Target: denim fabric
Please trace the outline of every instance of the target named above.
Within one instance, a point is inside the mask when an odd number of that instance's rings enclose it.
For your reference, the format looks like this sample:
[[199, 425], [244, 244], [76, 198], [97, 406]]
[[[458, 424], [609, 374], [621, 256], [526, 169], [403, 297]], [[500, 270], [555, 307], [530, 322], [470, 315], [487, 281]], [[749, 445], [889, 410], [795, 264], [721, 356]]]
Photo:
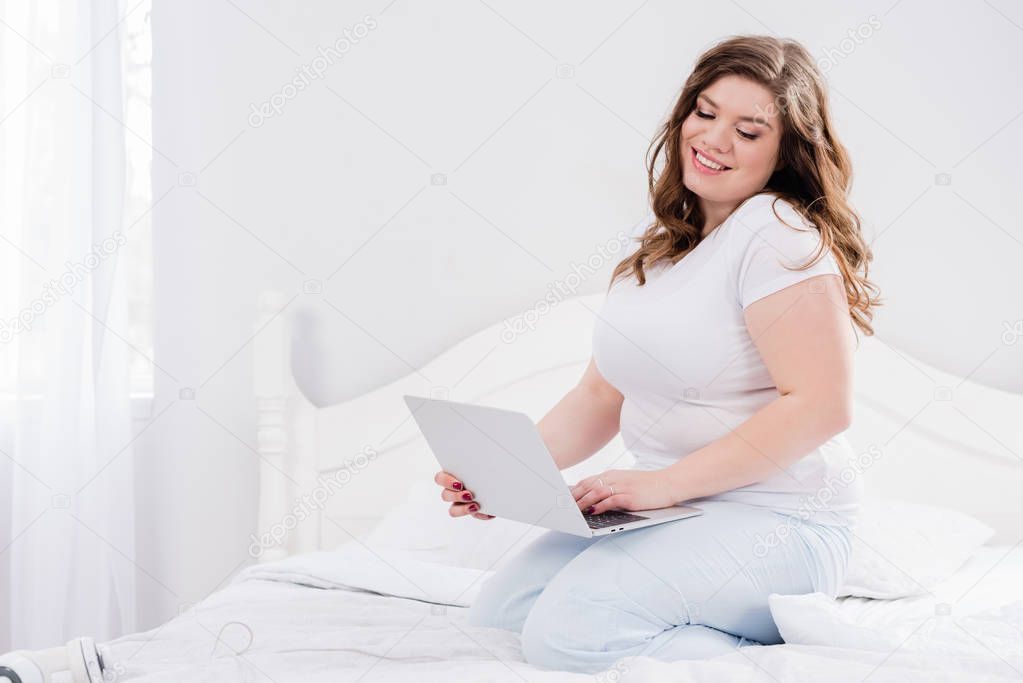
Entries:
[[820, 592], [835, 596], [844, 577], [851, 548], [851, 528], [816, 524], [772, 509], [731, 501], [704, 500], [694, 505], [705, 511], [699, 516], [588, 540], [553, 530], [538, 538], [487, 580], [469, 611], [469, 623], [520, 632], [525, 660], [539, 667], [564, 671], [597, 672], [610, 668], [621, 656], [644, 655], [667, 661], [714, 657], [748, 645], [769, 645], [783, 642], [768, 608], [769, 593], [793, 595]]

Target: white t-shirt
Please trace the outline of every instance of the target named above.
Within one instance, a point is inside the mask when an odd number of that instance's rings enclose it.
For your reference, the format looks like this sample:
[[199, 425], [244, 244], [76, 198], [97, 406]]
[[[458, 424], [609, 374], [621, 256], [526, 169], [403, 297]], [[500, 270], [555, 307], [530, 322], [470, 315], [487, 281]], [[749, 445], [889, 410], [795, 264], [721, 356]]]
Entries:
[[[821, 235], [786, 201], [766, 192], [749, 198], [676, 264], [662, 263], [646, 269], [647, 283], [640, 288], [634, 275], [617, 281], [606, 298], [593, 330], [593, 357], [601, 375], [624, 395], [620, 425], [624, 443], [636, 459], [635, 469], [661, 469], [727, 434], [780, 394], [745, 325], [743, 310], [757, 300], [811, 276], [841, 273], [829, 250], [812, 268], [789, 271], [781, 263], [798, 268], [815, 254]], [[732, 500], [767, 507], [819, 523], [844, 525], [854, 523], [863, 489], [858, 475], [847, 482], [840, 479], [844, 468], [847, 476], [856, 456], [843, 432], [783, 470], [759, 482], [696, 500]], [[632, 236], [637, 237], [653, 220], [653, 214]], [[772, 201], [785, 224], [773, 214]]]

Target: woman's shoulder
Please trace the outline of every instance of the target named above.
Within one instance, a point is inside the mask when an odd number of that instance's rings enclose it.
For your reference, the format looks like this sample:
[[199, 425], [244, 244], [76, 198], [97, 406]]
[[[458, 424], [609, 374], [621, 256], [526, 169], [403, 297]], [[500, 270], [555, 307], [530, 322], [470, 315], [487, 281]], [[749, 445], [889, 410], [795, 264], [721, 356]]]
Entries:
[[744, 252], [756, 245], [763, 243], [774, 245], [778, 251], [787, 252], [794, 251], [802, 253], [814, 250], [822, 238], [819, 230], [796, 207], [793, 202], [779, 195], [769, 192], [764, 192], [753, 196], [743, 202], [727, 219], [729, 239], [734, 250]]
[[816, 230], [815, 226], [805, 218], [792, 201], [774, 192], [766, 191], [754, 195], [740, 204], [728, 219], [746, 227], [753, 232], [768, 229], [787, 226], [792, 230], [799, 231]]

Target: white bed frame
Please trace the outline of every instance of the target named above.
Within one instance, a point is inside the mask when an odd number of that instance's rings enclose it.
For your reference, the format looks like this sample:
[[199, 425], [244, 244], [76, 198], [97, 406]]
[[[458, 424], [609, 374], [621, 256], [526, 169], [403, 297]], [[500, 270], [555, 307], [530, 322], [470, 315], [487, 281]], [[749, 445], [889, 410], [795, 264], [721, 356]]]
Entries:
[[[590, 357], [591, 331], [603, 295], [590, 295], [567, 300], [545, 311], [530, 311], [535, 327], [516, 336], [501, 322], [456, 344], [417, 371], [341, 404], [317, 408], [302, 393], [291, 371], [292, 332], [286, 316], [275, 316], [287, 299], [276, 292], [261, 297], [262, 329], [255, 341], [255, 389], [258, 406], [258, 452], [262, 458], [259, 521], [261, 534], [275, 528], [279, 540], [259, 556], [264, 562], [294, 553], [330, 548], [369, 531], [389, 509], [402, 500], [414, 482], [431, 480], [438, 468], [401, 398], [406, 393], [520, 409], [537, 421], [581, 375]], [[857, 453], [881, 454], [863, 473], [867, 497], [905, 500], [960, 509], [987, 523], [997, 532], [991, 543], [1017, 543], [1023, 535], [1023, 396], [987, 387], [933, 368], [875, 337], [861, 337], [857, 358], [855, 422], [846, 434]], [[624, 449], [619, 436], [599, 455], [611, 463]]]

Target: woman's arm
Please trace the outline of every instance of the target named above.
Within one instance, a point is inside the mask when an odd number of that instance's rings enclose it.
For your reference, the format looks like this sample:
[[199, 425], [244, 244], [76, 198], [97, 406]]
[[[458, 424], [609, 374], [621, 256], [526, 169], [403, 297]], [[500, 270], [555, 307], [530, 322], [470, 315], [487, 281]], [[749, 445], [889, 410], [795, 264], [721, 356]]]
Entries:
[[563, 397], [538, 423], [539, 432], [560, 470], [568, 468], [589, 458], [610, 441], [619, 431], [621, 407], [624, 399], [621, 393], [602, 377], [592, 359], [578, 384]]
[[687, 455], [666, 469], [673, 497], [679, 502], [712, 495], [758, 482], [777, 474], [847, 427], [851, 421], [853, 339], [843, 286], [839, 275], [822, 275], [805, 280], [751, 304], [745, 311], [746, 326], [781, 395], [723, 437]]
[[672, 500], [679, 503], [743, 487], [774, 476], [847, 427], [847, 423], [823, 406], [822, 401], [809, 396], [789, 394], [778, 398], [762, 408], [737, 428], [708, 445], [693, 452], [664, 469], [669, 478]]

